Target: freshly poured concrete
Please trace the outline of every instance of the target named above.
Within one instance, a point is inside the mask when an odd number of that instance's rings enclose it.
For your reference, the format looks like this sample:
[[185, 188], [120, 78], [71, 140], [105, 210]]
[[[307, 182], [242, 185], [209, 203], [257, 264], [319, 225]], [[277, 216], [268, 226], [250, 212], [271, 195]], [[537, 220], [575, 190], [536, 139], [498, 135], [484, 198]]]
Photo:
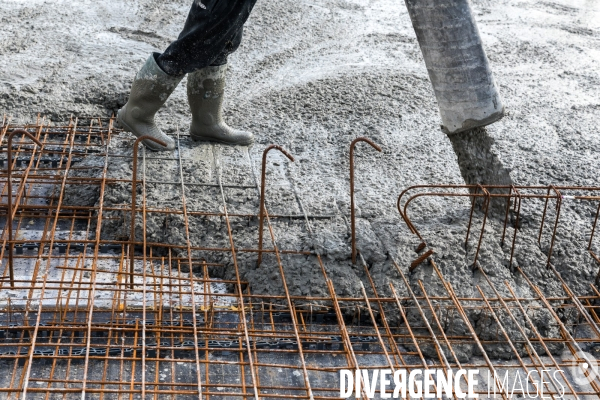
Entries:
[[[472, 132], [450, 139], [439, 130], [440, 119], [427, 73], [404, 5], [398, 1], [259, 2], [246, 27], [246, 36], [239, 51], [230, 58], [229, 84], [226, 90], [226, 116], [231, 125], [254, 132], [258, 143], [251, 149], [192, 144], [185, 135], [179, 138], [185, 183], [217, 183], [256, 186], [263, 149], [270, 143], [281, 144], [297, 158], [293, 165], [275, 152], [269, 157], [267, 203], [270, 214], [333, 216], [328, 219], [310, 219], [310, 229], [303, 219], [273, 221], [279, 248], [320, 252], [340, 296], [361, 296], [360, 281], [371, 291], [362, 266], [350, 263], [348, 149], [353, 138], [366, 135], [384, 148], [382, 154], [361, 143], [356, 152], [358, 243], [380, 294], [388, 294], [391, 281], [402, 296], [407, 294], [388, 257], [395, 257], [417, 292], [420, 279], [431, 294], [445, 294], [431, 267], [424, 264], [411, 274], [407, 271], [417, 243], [402, 222], [394, 205], [398, 194], [409, 185], [433, 183], [487, 183], [596, 185], [600, 170], [597, 161], [599, 109], [600, 6], [594, 2], [474, 1], [473, 6], [484, 44], [507, 111], [506, 117], [473, 139]], [[160, 51], [177, 35], [187, 13], [188, 1], [110, 1], [99, 4], [88, 2], [3, 2], [0, 56], [0, 111], [17, 117], [15, 123], [41, 112], [56, 120], [71, 115], [108, 115], [125, 102], [132, 77], [151, 51]], [[470, 271], [474, 248], [462, 248], [470, 205], [464, 200], [424, 199], [415, 204], [410, 213], [436, 254], [437, 264], [459, 294], [475, 297], [477, 284], [490, 296], [494, 295], [479, 274]], [[565, 201], [553, 264], [578, 294], [587, 294], [599, 268], [586, 252], [586, 242], [595, 206]], [[546, 240], [538, 247], [536, 230], [543, 205], [538, 203], [523, 211], [531, 217], [524, 219], [515, 261], [548, 296], [565, 295], [555, 277], [545, 267]], [[505, 279], [525, 297], [534, 294], [508, 264], [508, 249], [499, 247], [500, 222], [492, 217], [480, 255], [481, 264], [500, 291]], [[291, 292], [298, 295], [325, 295], [326, 288], [314, 257], [284, 256], [284, 269]], [[274, 258], [268, 254], [259, 270], [255, 266], [256, 254], [239, 253], [242, 278], [251, 282], [253, 293], [281, 294], [280, 276]], [[160, 126], [171, 135], [185, 132], [190, 119], [183, 83], [158, 115]], [[191, 219], [191, 243], [200, 246], [228, 246], [226, 225], [220, 219]], [[178, 154], [147, 154], [147, 180], [180, 181]], [[255, 188], [224, 189], [228, 213], [258, 213], [259, 191]], [[191, 186], [186, 194], [189, 210], [223, 211], [220, 188]], [[172, 219], [165, 231], [162, 217], [148, 218], [147, 241], [185, 242], [182, 219]], [[147, 185], [149, 206], [181, 206], [181, 186]], [[256, 247], [257, 222], [234, 220], [234, 238], [239, 248]], [[118, 204], [128, 200], [128, 186], [108, 188], [106, 204]], [[109, 172], [111, 176], [130, 177], [131, 164], [114, 161]], [[205, 255], [225, 264], [219, 275], [232, 278], [231, 258], [209, 254]], [[128, 216], [123, 216], [122, 223], [108, 226], [104, 233], [127, 234]], [[473, 312], [470, 316], [478, 331], [492, 329]], [[128, 153], [131, 141], [115, 142], [111, 151]], [[543, 327], [549, 316], [539, 313], [532, 318]], [[476, 168], [469, 160], [486, 160], [490, 163]], [[156, 156], [174, 157], [170, 162], [150, 160]], [[557, 335], [557, 326], [547, 326], [549, 336]], [[473, 349], [465, 349], [465, 359]]]

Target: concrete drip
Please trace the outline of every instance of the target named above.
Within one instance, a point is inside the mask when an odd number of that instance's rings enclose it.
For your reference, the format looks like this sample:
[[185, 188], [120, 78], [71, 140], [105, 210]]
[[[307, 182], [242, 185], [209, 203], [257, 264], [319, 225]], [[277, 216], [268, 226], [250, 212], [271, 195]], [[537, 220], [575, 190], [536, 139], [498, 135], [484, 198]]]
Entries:
[[[454, 151], [456, 155], [461, 174], [466, 183], [472, 185], [480, 184], [483, 185], [512, 185], [513, 182], [510, 176], [510, 170], [504, 167], [500, 158], [494, 148], [494, 139], [488, 132], [486, 128], [476, 128], [474, 129], [448, 135]], [[504, 210], [506, 206], [506, 201], [501, 199], [492, 199], [491, 206], [493, 211], [500, 215]], [[497, 189], [495, 193], [500, 193]]]

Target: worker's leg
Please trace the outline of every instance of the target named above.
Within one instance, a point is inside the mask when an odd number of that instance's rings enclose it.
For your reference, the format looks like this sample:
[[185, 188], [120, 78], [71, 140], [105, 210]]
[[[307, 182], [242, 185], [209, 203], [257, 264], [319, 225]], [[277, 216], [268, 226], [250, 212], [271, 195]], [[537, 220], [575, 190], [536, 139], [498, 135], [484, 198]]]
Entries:
[[183, 30], [179, 36], [162, 54], [157, 57], [157, 63], [164, 71], [171, 75], [178, 75], [192, 72], [213, 65], [222, 65], [226, 63], [226, 56], [232, 52], [238, 47], [241, 40], [242, 28], [257, 0], [204, 0], [203, 4], [195, 0], [191, 8]]
[[243, 25], [234, 36], [233, 39], [227, 42], [224, 49], [220, 52], [210, 65], [213, 66], [218, 66], [227, 64], [228, 56], [237, 50], [241, 43], [243, 36]]
[[[117, 119], [121, 127], [139, 137], [147, 135], [164, 142], [167, 146], [162, 146], [150, 141], [145, 141], [146, 146], [154, 150], [174, 150], [174, 141], [160, 130], [155, 124], [154, 117], [176, 87], [185, 74], [214, 64], [221, 65], [226, 63], [227, 55], [236, 49], [241, 41], [242, 27], [257, 0], [205, 0], [203, 5], [199, 0], [195, 0], [192, 6], [183, 30], [177, 40], [171, 44], [163, 54], [156, 53], [150, 56], [134, 80], [128, 102], [118, 113]], [[218, 108], [219, 112], [215, 114], [214, 105], [209, 111], [217, 118], [220, 114], [220, 104]]]

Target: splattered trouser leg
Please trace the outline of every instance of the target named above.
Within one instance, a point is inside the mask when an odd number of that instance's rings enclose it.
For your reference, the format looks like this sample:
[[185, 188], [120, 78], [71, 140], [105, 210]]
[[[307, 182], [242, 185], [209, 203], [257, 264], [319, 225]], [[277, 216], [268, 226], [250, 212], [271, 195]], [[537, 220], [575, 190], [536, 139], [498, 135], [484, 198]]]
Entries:
[[224, 65], [227, 61], [227, 56], [236, 50], [240, 45], [243, 33], [243, 26], [257, 0], [203, 0], [203, 4], [198, 0], [194, 0], [184, 27], [177, 40], [172, 43], [162, 54], [155, 53], [155, 59], [160, 68], [170, 75], [180, 75], [213, 65]]

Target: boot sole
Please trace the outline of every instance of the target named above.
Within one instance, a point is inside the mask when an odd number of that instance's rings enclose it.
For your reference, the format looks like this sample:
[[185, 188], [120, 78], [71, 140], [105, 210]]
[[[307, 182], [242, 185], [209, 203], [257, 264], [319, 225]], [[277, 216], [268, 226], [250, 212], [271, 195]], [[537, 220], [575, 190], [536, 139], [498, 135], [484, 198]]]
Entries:
[[199, 142], [214, 143], [227, 145], [238, 146], [250, 146], [254, 144], [254, 140], [247, 142], [234, 142], [212, 138], [203, 137], [199, 137], [191, 135], [190, 134], [191, 139], [195, 142]]
[[[138, 137], [134, 132], [126, 123], [122, 121], [122, 119], [120, 115], [120, 109], [117, 115], [117, 122], [121, 129], [127, 132], [134, 134], [134, 136]], [[143, 143], [145, 147], [152, 151], [158, 152], [163, 151], [168, 151], [168, 150], [160, 148], [153, 148], [152, 145], [146, 144], [144, 140], [142, 143]]]

